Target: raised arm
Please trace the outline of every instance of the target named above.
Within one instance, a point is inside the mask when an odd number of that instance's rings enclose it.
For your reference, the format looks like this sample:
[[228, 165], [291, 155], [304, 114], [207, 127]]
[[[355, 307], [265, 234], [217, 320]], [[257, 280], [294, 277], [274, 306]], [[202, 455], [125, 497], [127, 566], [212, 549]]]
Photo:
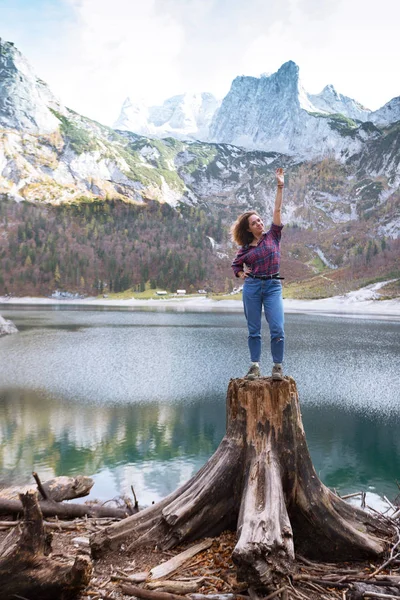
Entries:
[[283, 199], [284, 177], [284, 172], [283, 168], [277, 168], [276, 171], [277, 188], [274, 207], [273, 218], [273, 223], [278, 226], [282, 225], [281, 216], [281, 211]]

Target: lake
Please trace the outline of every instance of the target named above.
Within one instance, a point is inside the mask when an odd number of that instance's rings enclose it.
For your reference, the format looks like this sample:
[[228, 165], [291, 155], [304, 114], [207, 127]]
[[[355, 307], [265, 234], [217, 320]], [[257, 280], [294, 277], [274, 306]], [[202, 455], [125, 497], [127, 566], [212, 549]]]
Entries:
[[[29, 483], [34, 469], [43, 480], [56, 475], [83, 474], [93, 476], [95, 485], [90, 496], [104, 500], [123, 494], [131, 495], [132, 485], [141, 505], [147, 505], [162, 498], [192, 476], [215, 451], [225, 432], [225, 399], [229, 378], [243, 376], [248, 369], [247, 332], [243, 315], [236, 312], [215, 312], [201, 313], [178, 311], [87, 309], [59, 306], [40, 308], [0, 307], [1, 316], [14, 321], [21, 333], [0, 338], [0, 484]], [[316, 471], [324, 483], [342, 493], [366, 491], [372, 505], [384, 495], [393, 500], [399, 491], [396, 481], [400, 480], [400, 322], [295, 314], [286, 317], [286, 352], [285, 373], [296, 378], [307, 440]], [[262, 373], [269, 376], [270, 365], [267, 330], [264, 326]]]

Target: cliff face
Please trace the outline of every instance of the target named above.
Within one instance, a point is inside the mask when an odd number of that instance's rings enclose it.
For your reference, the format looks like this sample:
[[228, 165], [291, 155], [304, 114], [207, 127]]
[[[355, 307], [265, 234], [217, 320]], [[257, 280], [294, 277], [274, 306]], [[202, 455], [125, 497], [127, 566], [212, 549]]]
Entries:
[[33, 133], [49, 133], [57, 130], [58, 126], [57, 120], [51, 111], [51, 107], [60, 109], [60, 104], [43, 81], [37, 78], [28, 62], [12, 43], [3, 41], [0, 37], [0, 126]]
[[394, 98], [388, 102], [382, 107], [376, 111], [372, 113], [370, 118], [372, 122], [380, 126], [388, 126], [397, 122], [400, 120], [400, 96]]
[[234, 80], [230, 91], [224, 99], [211, 124], [210, 135], [214, 141], [229, 143], [248, 148], [282, 152], [303, 159], [321, 158], [328, 155], [341, 159], [359, 152], [368, 135], [361, 135], [356, 120], [362, 121], [368, 118], [370, 112], [355, 101], [337, 93], [332, 86], [327, 86], [320, 95], [308, 95], [299, 79], [299, 68], [294, 62], [288, 61], [277, 72], [269, 76], [258, 78], [241, 76]]
[[275, 74], [258, 77], [239, 76], [233, 81], [230, 91], [220, 104], [209, 94], [186, 94], [167, 99], [162, 106], [149, 107], [142, 103], [133, 103], [129, 98], [125, 101], [115, 128], [143, 135], [162, 138], [169, 135], [182, 140], [200, 140], [208, 142], [233, 144], [251, 150], [273, 151], [291, 155], [300, 160], [306, 160], [334, 156], [341, 161], [362, 151], [365, 142], [376, 139], [376, 130], [372, 127], [361, 127], [366, 123], [372, 123], [381, 128], [389, 127], [400, 119], [400, 98], [393, 99], [377, 111], [372, 111], [357, 101], [338, 92], [332, 85], [328, 85], [318, 94], [310, 94], [304, 89], [299, 76], [299, 67], [292, 61], [287, 61]]

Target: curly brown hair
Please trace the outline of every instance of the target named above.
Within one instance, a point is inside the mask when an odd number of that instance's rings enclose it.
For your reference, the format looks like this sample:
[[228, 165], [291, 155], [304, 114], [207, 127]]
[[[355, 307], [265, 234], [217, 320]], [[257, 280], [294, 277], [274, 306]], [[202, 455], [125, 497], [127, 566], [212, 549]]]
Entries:
[[253, 234], [249, 230], [249, 220], [250, 216], [259, 214], [255, 211], [247, 211], [239, 216], [233, 224], [231, 228], [231, 234], [232, 240], [240, 246], [244, 246], [251, 243], [254, 238]]

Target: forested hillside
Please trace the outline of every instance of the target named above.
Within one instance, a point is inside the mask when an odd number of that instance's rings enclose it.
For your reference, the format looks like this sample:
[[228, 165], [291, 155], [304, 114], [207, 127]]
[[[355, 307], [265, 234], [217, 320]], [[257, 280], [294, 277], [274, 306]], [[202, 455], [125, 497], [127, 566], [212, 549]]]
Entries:
[[[198, 208], [183, 204], [176, 208], [152, 200], [139, 205], [115, 201], [97, 201], [56, 206], [14, 202], [3, 200], [0, 204], [0, 295], [48, 295], [57, 290], [89, 295], [94, 295], [127, 290], [142, 291], [147, 287], [176, 291], [179, 287], [193, 292], [200, 288], [215, 292], [230, 292], [237, 283], [229, 266], [236, 249], [230, 242], [228, 224]], [[399, 240], [382, 238], [370, 239], [367, 221], [343, 224], [328, 232], [309, 227], [286, 226], [283, 233], [282, 256], [282, 273], [286, 279], [287, 293], [305, 297], [318, 297], [344, 292], [379, 278], [399, 277]], [[328, 262], [327, 254], [335, 261], [335, 266]]]
[[116, 201], [75, 204], [58, 207], [50, 206], [37, 206], [26, 203], [0, 202], [0, 268], [0, 293], [50, 294], [54, 289], [59, 289], [92, 294], [113, 291], [117, 292], [131, 287], [139, 291], [148, 283], [153, 287], [162, 287], [170, 290], [187, 286], [192, 290], [213, 280], [227, 267], [227, 260], [212, 261], [212, 245], [207, 236], [218, 242], [223, 234], [221, 224], [206, 217], [204, 211], [184, 206], [179, 213], [168, 205], [149, 200], [143, 207]]

